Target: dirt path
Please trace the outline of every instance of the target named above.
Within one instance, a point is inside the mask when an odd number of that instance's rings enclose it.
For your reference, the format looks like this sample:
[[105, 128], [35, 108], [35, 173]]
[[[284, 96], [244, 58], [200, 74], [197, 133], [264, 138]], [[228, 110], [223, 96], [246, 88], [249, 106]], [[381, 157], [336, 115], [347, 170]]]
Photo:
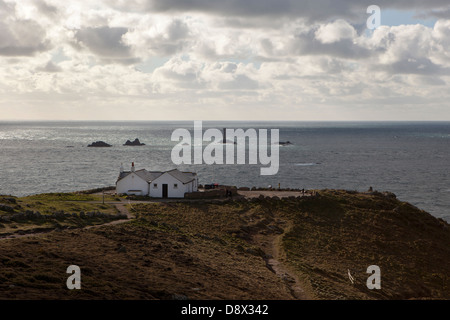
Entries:
[[[311, 299], [307, 293], [303, 290], [301, 282], [296, 274], [286, 263], [286, 257], [282, 245], [283, 235], [290, 231], [292, 227], [291, 223], [278, 217], [273, 217], [274, 219], [270, 222], [268, 226], [277, 228], [278, 232], [258, 232], [252, 235], [252, 242], [257, 246], [261, 248], [265, 254], [264, 259], [267, 268], [273, 272], [276, 276], [282, 280], [286, 287], [286, 289], [291, 295], [293, 299], [304, 300]], [[133, 205], [142, 201], [130, 201], [124, 200], [119, 202], [108, 202], [108, 204], [114, 205], [119, 213], [127, 216], [127, 219], [117, 220], [112, 221], [80, 228], [76, 228], [77, 230], [86, 229], [90, 229], [110, 225], [115, 225], [127, 222], [135, 218], [133, 211]], [[36, 229], [26, 233], [16, 233], [0, 237], [0, 240], [21, 238], [28, 237], [34, 237], [49, 233], [72, 229], [41, 228], [40, 230]], [[128, 210], [127, 205], [130, 205], [131, 210]]]
[[118, 203], [114, 204], [116, 208], [119, 212], [121, 214], [122, 214], [126, 215], [128, 219], [131, 219], [135, 217], [129, 212], [129, 211], [126, 207], [124, 203]]
[[115, 225], [127, 222], [135, 216], [131, 214], [123, 202], [120, 203], [112, 203], [116, 208], [119, 212], [121, 214], [123, 214], [127, 216], [127, 219], [117, 220], [101, 224], [98, 224], [90, 226], [85, 227], [82, 229], [89, 229], [98, 227], [103, 226], [111, 225]]
[[254, 236], [254, 241], [257, 242], [265, 253], [265, 260], [267, 268], [277, 275], [281, 279], [284, 281], [293, 298], [299, 300], [307, 300], [311, 299], [302, 287], [301, 282], [293, 270], [284, 263], [285, 258], [285, 254], [282, 248], [282, 239], [284, 234], [290, 230], [292, 226], [285, 221], [281, 221], [278, 223], [285, 225], [283, 234], [273, 235], [263, 235], [259, 234]]
[[[277, 275], [281, 279], [283, 280], [294, 299], [310, 299], [303, 289], [300, 281], [293, 270], [284, 263], [285, 258], [285, 254], [282, 248], [282, 241], [283, 235], [291, 229], [291, 224], [283, 220], [279, 220], [276, 225], [281, 225], [284, 231], [281, 235], [272, 233], [268, 234], [255, 234], [252, 239], [266, 254], [264, 259], [266, 263], [267, 268]], [[136, 217], [129, 211], [133, 211], [133, 204], [142, 203], [148, 203], [148, 201], [129, 201], [124, 200], [119, 202], [104, 202], [108, 204], [114, 205], [119, 213], [127, 216], [127, 219], [110, 221], [105, 223], [88, 226], [79, 229], [90, 229], [110, 225], [115, 225], [127, 222]], [[292, 196], [309, 196], [300, 192], [272, 191], [240, 191], [239, 194], [248, 198], [260, 197], [260, 195], [285, 197]], [[36, 229], [26, 233], [16, 233], [4, 236], [0, 236], [0, 240], [37, 236], [57, 231], [53, 228], [44, 228], [40, 229]], [[131, 205], [131, 210], [127, 210], [126, 204]]]

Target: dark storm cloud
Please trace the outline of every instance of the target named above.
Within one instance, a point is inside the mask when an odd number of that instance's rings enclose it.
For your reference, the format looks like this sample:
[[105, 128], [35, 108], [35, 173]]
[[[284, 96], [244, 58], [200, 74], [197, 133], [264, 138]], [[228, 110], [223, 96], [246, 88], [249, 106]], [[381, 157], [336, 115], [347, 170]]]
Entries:
[[[285, 0], [207, 0], [172, 0], [158, 1], [154, 0], [140, 1], [132, 1], [125, 3], [118, 1], [109, 2], [114, 6], [123, 10], [131, 10], [135, 11], [142, 10], [149, 12], [200, 12], [226, 16], [245, 17], [276, 16], [307, 16], [316, 19], [324, 19], [328, 17], [330, 11], [333, 11], [335, 16], [348, 16], [349, 13], [346, 6], [331, 0], [307, 1]], [[322, 11], [324, 3], [326, 1], [327, 11]]]
[[[156, 0], [138, 1], [134, 0], [123, 2], [125, 1], [105, 1], [122, 10], [157, 12], [200, 12], [226, 16], [243, 17], [299, 17], [314, 21], [320, 21], [332, 18], [336, 18], [359, 19], [366, 14], [367, 7], [371, 5], [377, 5], [384, 9], [415, 10], [434, 10], [438, 12], [448, 7], [448, 0], [431, 0], [427, 1], [419, 0], [343, 0], [339, 1], [333, 0], [307, 0], [303, 1], [295, 0], [166, 0], [162, 1]], [[272, 21], [266, 19], [266, 23], [270, 24]]]

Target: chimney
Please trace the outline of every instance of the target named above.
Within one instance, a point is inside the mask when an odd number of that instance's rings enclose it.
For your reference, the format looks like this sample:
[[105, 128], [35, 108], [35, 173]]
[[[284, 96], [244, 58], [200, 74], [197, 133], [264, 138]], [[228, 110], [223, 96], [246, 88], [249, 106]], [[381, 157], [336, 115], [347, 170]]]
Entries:
[[121, 163], [120, 169], [120, 173], [123, 173], [124, 171], [123, 163]]
[[134, 162], [132, 162], [131, 171], [131, 172], [135, 172]]

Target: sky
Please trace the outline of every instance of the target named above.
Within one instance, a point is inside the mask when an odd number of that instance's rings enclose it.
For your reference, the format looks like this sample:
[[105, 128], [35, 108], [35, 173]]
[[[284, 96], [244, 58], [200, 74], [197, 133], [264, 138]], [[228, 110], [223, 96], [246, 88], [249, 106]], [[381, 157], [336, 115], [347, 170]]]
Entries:
[[[78, 1], [36, 0], [0, 0], [0, 120], [245, 120], [348, 121], [419, 121], [450, 120], [450, 2], [446, 0], [306, 0], [100, 0]], [[380, 25], [374, 30], [368, 29], [366, 21], [372, 15], [366, 11], [371, 4], [380, 7]]]

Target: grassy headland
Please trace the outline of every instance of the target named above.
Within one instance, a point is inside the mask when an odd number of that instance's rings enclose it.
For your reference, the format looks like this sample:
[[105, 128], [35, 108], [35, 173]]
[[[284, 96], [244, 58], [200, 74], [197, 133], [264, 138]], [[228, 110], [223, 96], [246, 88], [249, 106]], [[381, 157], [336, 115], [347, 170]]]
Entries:
[[[64, 230], [24, 238], [2, 240], [0, 254], [0, 298], [7, 299], [282, 299], [306, 298], [313, 299], [450, 299], [450, 228], [448, 223], [396, 198], [390, 193], [362, 193], [337, 190], [322, 190], [314, 197], [261, 198], [218, 201], [200, 201], [133, 203], [128, 208], [137, 218], [121, 224]], [[80, 266], [82, 274], [82, 290], [68, 290], [66, 286], [66, 268], [73, 264]], [[381, 289], [368, 290], [366, 268], [371, 265], [378, 265], [381, 270]], [[21, 207], [37, 205], [45, 213], [45, 206], [56, 206], [47, 196], [15, 199]], [[61, 206], [75, 206], [72, 210], [89, 210], [82, 206], [97, 206], [102, 204], [93, 202], [94, 195], [79, 195], [79, 201], [65, 195], [71, 199]], [[348, 276], [349, 270], [354, 279], [353, 285]], [[1, 198], [0, 203], [8, 205], [7, 200]]]

